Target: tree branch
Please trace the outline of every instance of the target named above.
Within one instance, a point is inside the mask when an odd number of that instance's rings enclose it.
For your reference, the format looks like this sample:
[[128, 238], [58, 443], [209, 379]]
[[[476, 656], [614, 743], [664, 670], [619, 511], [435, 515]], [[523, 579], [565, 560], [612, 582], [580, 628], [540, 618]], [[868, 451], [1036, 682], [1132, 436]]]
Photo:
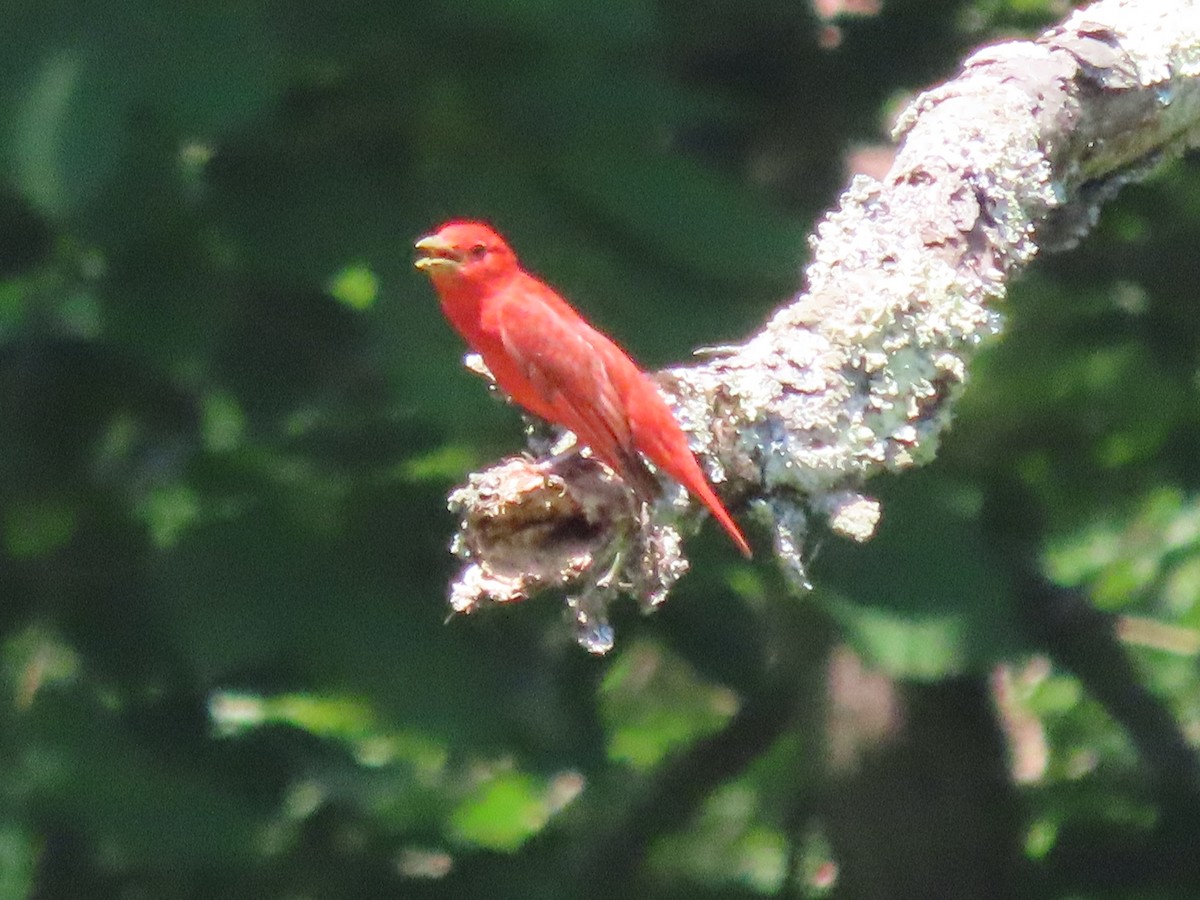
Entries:
[[[969, 58], [956, 78], [917, 97], [899, 120], [895, 161], [882, 181], [858, 175], [815, 231], [806, 289], [776, 313], [756, 336], [701, 364], [662, 372], [662, 380], [712, 477], [728, 498], [750, 498], [773, 534], [774, 551], [795, 589], [807, 588], [804, 545], [812, 514], [826, 516], [833, 531], [859, 541], [869, 539], [879, 515], [879, 503], [859, 492], [864, 480], [883, 471], [897, 471], [932, 460], [978, 345], [1002, 327], [997, 307], [1009, 282], [1042, 251], [1072, 248], [1096, 220], [1100, 208], [1120, 187], [1200, 141], [1200, 10], [1194, 0], [1172, 3], [1101, 0], [1035, 39], [988, 46]], [[686, 508], [682, 494], [669, 495], [651, 511], [623, 501], [598, 463], [570, 457], [545, 463], [510, 459], [456, 491], [450, 505], [462, 518], [456, 549], [468, 562], [452, 590], [454, 610], [467, 613], [488, 602], [517, 600], [542, 587], [572, 585], [578, 592], [570, 601], [584, 645], [599, 653], [612, 644], [604, 609], [617, 590], [629, 590], [652, 608], [686, 568], [674, 522]]]

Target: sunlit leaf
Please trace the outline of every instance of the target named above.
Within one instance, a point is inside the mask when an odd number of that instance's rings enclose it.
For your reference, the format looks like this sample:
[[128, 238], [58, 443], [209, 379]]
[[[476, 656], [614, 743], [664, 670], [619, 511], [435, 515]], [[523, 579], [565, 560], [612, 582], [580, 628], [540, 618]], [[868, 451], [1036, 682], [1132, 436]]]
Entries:
[[736, 712], [738, 702], [732, 692], [700, 681], [683, 660], [655, 645], [639, 644], [626, 648], [606, 676], [601, 692], [601, 710], [607, 722], [610, 735], [609, 754], [612, 759], [639, 768], [651, 768], [672, 751], [716, 730]]
[[541, 829], [551, 814], [546, 788], [530, 776], [514, 772], [501, 774], [487, 781], [457, 807], [452, 817], [452, 825], [458, 838], [463, 841], [496, 850], [513, 851]]

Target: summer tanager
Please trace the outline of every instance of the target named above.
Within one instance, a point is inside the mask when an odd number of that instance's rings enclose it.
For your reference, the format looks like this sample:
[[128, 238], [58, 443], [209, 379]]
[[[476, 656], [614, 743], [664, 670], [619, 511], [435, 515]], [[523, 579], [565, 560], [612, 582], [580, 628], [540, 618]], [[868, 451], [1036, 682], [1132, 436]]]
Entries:
[[550, 287], [522, 269], [513, 251], [493, 229], [479, 222], [454, 221], [418, 241], [416, 267], [430, 275], [447, 319], [484, 361], [497, 383], [514, 401], [542, 419], [569, 429], [645, 501], [657, 495], [660, 486], [643, 461], [643, 455], [702, 501], [747, 558], [751, 548], [709, 484], [692, 453], [683, 430], [652, 380], [613, 341], [590, 325]]

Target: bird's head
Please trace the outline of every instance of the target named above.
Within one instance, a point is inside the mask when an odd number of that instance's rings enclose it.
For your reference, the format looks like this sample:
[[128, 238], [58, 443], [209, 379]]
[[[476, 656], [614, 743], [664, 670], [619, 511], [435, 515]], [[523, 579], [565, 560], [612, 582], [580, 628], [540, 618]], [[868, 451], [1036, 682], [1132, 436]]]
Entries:
[[435, 232], [418, 240], [415, 245], [418, 255], [414, 266], [429, 275], [436, 286], [475, 285], [489, 284], [518, 270], [516, 257], [504, 240], [490, 227], [480, 222], [464, 221], [453, 221], [442, 226]]

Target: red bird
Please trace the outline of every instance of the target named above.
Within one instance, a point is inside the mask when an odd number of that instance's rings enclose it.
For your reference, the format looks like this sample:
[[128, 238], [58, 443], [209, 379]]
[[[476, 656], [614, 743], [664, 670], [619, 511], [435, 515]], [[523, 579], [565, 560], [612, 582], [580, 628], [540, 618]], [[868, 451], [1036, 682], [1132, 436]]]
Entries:
[[643, 455], [700, 499], [727, 532], [744, 555], [750, 557], [750, 546], [706, 479], [675, 416], [653, 382], [617, 344], [590, 325], [550, 287], [522, 269], [513, 251], [493, 229], [479, 222], [454, 221], [418, 241], [416, 267], [430, 275], [447, 319], [484, 361], [498, 384], [514, 401], [542, 419], [569, 429], [645, 501], [655, 497], [660, 487], [642, 459]]

